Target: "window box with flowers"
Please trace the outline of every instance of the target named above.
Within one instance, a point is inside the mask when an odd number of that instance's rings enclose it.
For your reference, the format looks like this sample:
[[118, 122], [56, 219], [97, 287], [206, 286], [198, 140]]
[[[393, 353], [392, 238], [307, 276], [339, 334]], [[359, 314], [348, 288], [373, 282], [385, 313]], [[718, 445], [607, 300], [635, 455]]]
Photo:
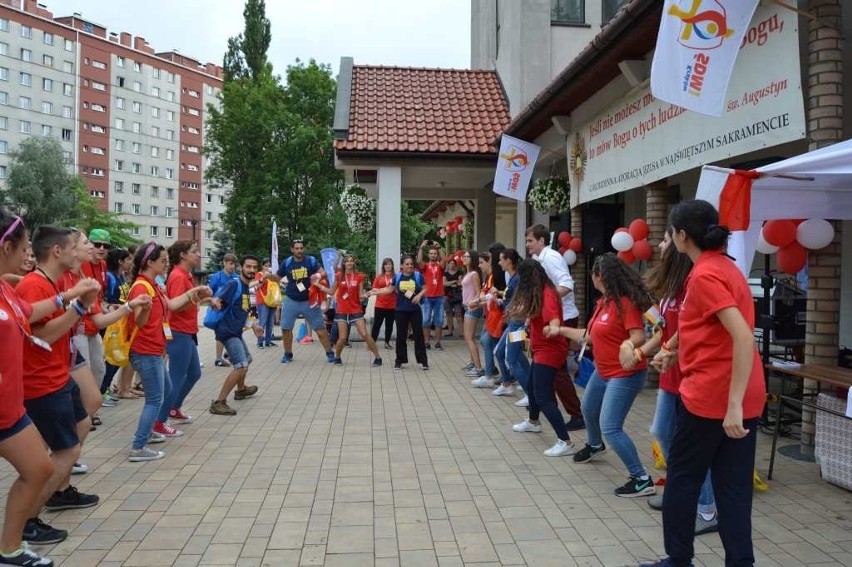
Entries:
[[552, 214], [557, 214], [569, 211], [570, 207], [570, 185], [568, 179], [562, 176], [550, 176], [536, 180], [527, 197], [527, 201], [535, 210]]
[[339, 199], [342, 208], [347, 218], [347, 222], [353, 232], [370, 232], [374, 230], [376, 219], [376, 202], [368, 196], [365, 190], [357, 184], [346, 186], [341, 193]]

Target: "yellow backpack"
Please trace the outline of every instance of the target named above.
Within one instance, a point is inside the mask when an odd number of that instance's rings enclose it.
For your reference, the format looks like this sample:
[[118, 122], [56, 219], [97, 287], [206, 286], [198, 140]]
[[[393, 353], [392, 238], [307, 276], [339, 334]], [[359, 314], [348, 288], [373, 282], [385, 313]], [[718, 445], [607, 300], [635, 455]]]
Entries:
[[[107, 327], [103, 339], [104, 357], [107, 363], [117, 367], [125, 367], [129, 362], [129, 357], [130, 347], [138, 331], [138, 327], [134, 329], [133, 333], [128, 336], [129, 318], [127, 315]], [[155, 293], [151, 285], [143, 280], [138, 280], [131, 286], [131, 290], [137, 285], [141, 285], [147, 288], [149, 296], [155, 297]]]
[[266, 282], [267, 290], [263, 298], [265, 304], [269, 307], [279, 307], [282, 303], [282, 295], [280, 287], [278, 283], [271, 280]]

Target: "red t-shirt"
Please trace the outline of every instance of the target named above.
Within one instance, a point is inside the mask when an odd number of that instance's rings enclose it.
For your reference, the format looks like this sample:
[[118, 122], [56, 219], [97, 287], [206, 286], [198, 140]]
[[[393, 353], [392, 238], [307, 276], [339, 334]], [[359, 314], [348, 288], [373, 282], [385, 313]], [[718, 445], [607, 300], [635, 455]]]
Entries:
[[348, 274], [344, 274], [339, 271], [336, 275], [337, 288], [335, 298], [337, 302], [336, 313], [345, 314], [358, 314], [364, 312], [361, 304], [360, 293], [364, 280], [364, 274], [360, 273]]
[[424, 279], [425, 297], [443, 297], [445, 293], [444, 288], [444, 268], [442, 264], [437, 262], [424, 262], [420, 270]]
[[[92, 262], [85, 262], [81, 264], [81, 271], [83, 276], [96, 279], [101, 286], [101, 290], [99, 294], [99, 300], [103, 301], [105, 292], [108, 286], [107, 270], [106, 261], [94, 261]], [[86, 334], [92, 334], [87, 332]]]
[[[92, 315], [103, 313], [100, 300], [92, 304], [88, 311], [81, 320], [79, 324], [72, 328], [73, 335], [80, 335], [93, 336], [99, 333], [99, 329], [92, 319]], [[84, 277], [71, 271], [66, 271], [63, 274], [59, 287], [63, 292], [71, 289]]]
[[[64, 387], [70, 378], [71, 356], [71, 332], [64, 334], [51, 345], [52, 350], [49, 352], [25, 340], [23, 349], [24, 359], [24, 398], [28, 400], [41, 397], [59, 390]], [[18, 285], [16, 289], [18, 295], [22, 300], [31, 304], [47, 299], [52, 299], [57, 293], [57, 288], [45, 277], [36, 271], [25, 276]], [[63, 309], [58, 309], [35, 324], [42, 325], [65, 314]]]
[[[189, 334], [196, 334], [198, 331], [198, 306], [189, 302], [183, 309], [171, 313], [169, 317], [169, 322], [173, 332], [179, 332]], [[171, 298], [176, 298], [192, 289], [195, 285], [192, 275], [180, 266], [175, 266], [169, 274], [166, 284], [166, 295]]]
[[[265, 304], [265, 297], [267, 293], [268, 289], [268, 280], [255, 287], [255, 304], [258, 306]], [[259, 272], [255, 275], [255, 280], [258, 281], [262, 280], [264, 274]]]
[[[717, 251], [702, 253], [695, 263], [686, 283], [686, 294], [681, 307], [679, 325], [679, 358], [683, 379], [680, 386], [681, 398], [687, 409], [695, 415], [710, 419], [724, 419], [727, 411], [732, 369], [733, 340], [716, 315], [722, 310], [733, 307], [738, 308], [750, 329], [754, 329], [754, 311], [753, 296], [743, 275], [732, 261]], [[761, 360], [756, 347], [752, 344], [753, 364], [743, 402], [743, 418], [748, 419], [762, 415], [766, 393]]]
[[[662, 300], [660, 307], [660, 312], [665, 321], [665, 324], [662, 330], [662, 342], [668, 341], [677, 331], [681, 304], [685, 293], [685, 288], [680, 291], [676, 298]], [[680, 385], [682, 378], [679, 362], [669, 368], [667, 371], [660, 374], [659, 386], [663, 391], [674, 394], [678, 394]]]
[[[309, 288], [309, 307], [315, 307], [320, 306], [326, 300], [327, 296], [325, 292], [312, 282]], [[316, 282], [323, 287], [329, 287], [329, 282], [325, 277]]]
[[[148, 320], [145, 325], [139, 328], [131, 344], [130, 350], [135, 353], [140, 354], [160, 355], [164, 353], [167, 341], [164, 330], [164, 322], [169, 321], [169, 312], [166, 298], [156, 283], [140, 274], [137, 279], [131, 287], [128, 301], [144, 294], [150, 294], [148, 290], [144, 285], [135, 283], [142, 279], [152, 286], [155, 294], [152, 298], [152, 304]], [[135, 314], [129, 314], [129, 331], [131, 335], [136, 328], [135, 321]]]
[[[396, 293], [392, 293], [387, 295], [382, 295], [376, 296], [375, 308], [384, 309], [395, 309], [396, 305]], [[394, 276], [390, 274], [377, 274], [371, 287], [376, 290], [392, 286], [393, 282]]]
[[603, 379], [627, 377], [647, 367], [647, 360], [643, 360], [631, 371], [625, 371], [621, 366], [619, 358], [620, 346], [624, 341], [629, 339], [629, 330], [644, 329], [643, 313], [627, 298], [622, 296], [621, 301], [622, 314], [620, 316], [615, 302], [599, 300], [594, 318], [591, 323], [589, 333], [592, 342], [596, 369]]
[[23, 363], [24, 343], [29, 342], [25, 337], [25, 332], [30, 333], [29, 318], [32, 312], [31, 304], [19, 299], [13, 287], [0, 279], [0, 334], [3, 338], [0, 342], [0, 430], [10, 428], [20, 420], [26, 412], [24, 408]]
[[530, 339], [533, 352], [533, 362], [556, 368], [561, 368], [566, 364], [569, 348], [568, 342], [560, 336], [545, 337], [543, 328], [553, 320], [562, 321], [562, 312], [561, 301], [556, 291], [549, 286], [545, 286], [543, 293], [543, 302], [541, 314], [530, 319]]

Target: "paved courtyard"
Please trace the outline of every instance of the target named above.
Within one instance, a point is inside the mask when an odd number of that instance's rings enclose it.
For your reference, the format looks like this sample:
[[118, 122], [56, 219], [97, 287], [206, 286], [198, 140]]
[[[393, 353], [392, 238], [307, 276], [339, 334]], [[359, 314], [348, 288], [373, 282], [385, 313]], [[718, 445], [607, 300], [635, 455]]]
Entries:
[[[541, 455], [555, 438], [547, 426], [540, 435], [513, 433], [510, 426], [525, 417], [512, 398], [495, 398], [486, 390], [473, 389], [458, 369], [466, 362], [466, 350], [460, 341], [445, 341], [445, 353], [430, 352], [431, 370], [392, 370], [392, 351], [383, 351], [386, 366], [374, 369], [362, 343], [344, 351], [345, 367], [328, 365], [318, 345], [296, 346], [293, 364], [279, 365], [280, 347], [257, 352], [247, 380], [261, 389], [255, 398], [230, 404], [240, 412], [235, 417], [211, 416], [206, 410], [228, 370], [213, 366], [211, 333], [201, 331], [204, 375], [186, 404], [196, 423], [182, 427], [187, 435], [156, 446], [168, 453], [163, 461], [128, 463], [125, 455], [143, 402], [127, 400], [100, 413], [105, 424], [89, 436], [83, 458], [92, 471], [73, 480], [82, 491], [100, 494], [101, 504], [91, 509], [42, 515], [43, 520], [70, 531], [69, 540], [46, 550], [59, 566], [188, 566], [202, 565], [335, 566], [578, 565], [629, 566], [662, 555], [661, 516], [640, 499], [619, 499], [611, 491], [626, 480], [622, 465], [611, 451], [601, 462], [576, 466], [569, 458], [553, 459]], [[754, 534], [759, 566], [852, 565], [852, 493], [822, 482], [815, 465], [780, 457], [770, 491], [755, 496]], [[632, 411], [628, 425], [650, 470], [653, 466], [648, 430], [656, 392], [644, 391]], [[698, 564], [724, 565], [719, 535], [710, 533], [697, 539]], [[760, 433], [758, 467], [765, 474], [771, 437]], [[11, 467], [0, 463], [0, 495], [3, 499], [11, 481]], [[580, 444], [586, 439], [582, 432], [573, 439]]]

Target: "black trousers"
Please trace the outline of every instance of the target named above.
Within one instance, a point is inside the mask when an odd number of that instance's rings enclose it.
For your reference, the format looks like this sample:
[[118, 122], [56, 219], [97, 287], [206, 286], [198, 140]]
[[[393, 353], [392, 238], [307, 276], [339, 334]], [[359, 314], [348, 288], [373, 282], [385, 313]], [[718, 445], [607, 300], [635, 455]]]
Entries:
[[743, 425], [750, 433], [742, 439], [733, 439], [727, 436], [722, 427], [723, 420], [703, 418], [690, 413], [678, 398], [677, 407], [677, 423], [667, 465], [667, 475], [663, 507], [663, 523], [665, 548], [673, 567], [689, 566], [694, 555], [694, 529], [696, 510], [701, 486], [710, 468], [717, 508], [719, 532], [726, 554], [725, 567], [752, 567], [754, 563], [751, 522], [756, 435], [759, 418], [745, 419]]
[[407, 338], [409, 331], [413, 334], [415, 358], [419, 364], [428, 365], [428, 362], [423, 334], [423, 322], [422, 311], [419, 309], [411, 311], [395, 311], [395, 321], [397, 330], [396, 351], [396, 364], [403, 364], [408, 363]]
[[371, 336], [375, 342], [378, 338], [382, 323], [384, 323], [385, 329], [385, 343], [389, 343], [392, 335], [395, 316], [395, 310], [391, 309], [375, 308], [373, 322], [371, 332]]

